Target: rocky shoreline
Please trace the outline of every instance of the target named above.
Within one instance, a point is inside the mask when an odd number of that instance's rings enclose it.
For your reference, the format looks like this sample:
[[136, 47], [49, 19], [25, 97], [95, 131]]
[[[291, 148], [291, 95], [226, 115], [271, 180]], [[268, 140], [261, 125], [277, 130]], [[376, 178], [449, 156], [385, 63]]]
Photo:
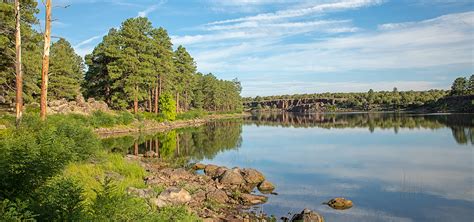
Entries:
[[278, 195], [274, 192], [275, 187], [262, 173], [255, 169], [249, 168], [231, 168], [209, 164], [196, 163], [181, 167], [176, 167], [171, 164], [154, 157], [153, 151], [149, 151], [144, 155], [127, 155], [126, 159], [130, 161], [137, 161], [149, 173], [144, 179], [147, 188], [127, 187], [127, 194], [146, 199], [150, 206], [158, 209], [169, 205], [185, 205], [205, 222], [246, 222], [255, 221], [262, 222], [279, 221], [301, 221], [324, 222], [323, 216], [309, 209], [305, 209], [300, 213], [295, 214], [290, 218], [283, 217], [278, 219], [274, 216], [269, 216], [260, 211], [254, 211], [255, 207], [266, 202], [273, 195]]
[[[153, 156], [149, 153], [143, 156], [127, 155], [127, 159], [133, 161], [138, 161], [146, 170], [149, 174], [144, 180], [148, 188], [140, 189], [132, 187], [127, 188], [127, 193], [147, 200], [151, 206], [158, 208], [170, 205], [185, 205], [197, 215], [207, 221], [254, 221], [257, 219], [261, 221], [271, 221], [266, 215], [252, 213], [249, 209], [253, 206], [265, 203], [275, 188], [273, 184], [265, 179], [265, 176], [257, 170], [248, 168], [242, 169], [236, 167], [232, 168], [228, 168], [223, 166], [196, 164], [185, 167], [174, 168], [165, 162], [152, 158], [147, 158], [146, 156]], [[158, 193], [157, 190], [163, 190]]]

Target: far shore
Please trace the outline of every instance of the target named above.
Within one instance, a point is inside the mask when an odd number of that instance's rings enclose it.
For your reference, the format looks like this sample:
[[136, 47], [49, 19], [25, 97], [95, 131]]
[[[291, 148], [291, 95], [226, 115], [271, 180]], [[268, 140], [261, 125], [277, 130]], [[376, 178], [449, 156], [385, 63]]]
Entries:
[[132, 133], [151, 132], [162, 132], [174, 129], [189, 127], [194, 127], [202, 125], [210, 121], [218, 120], [223, 119], [232, 119], [245, 117], [251, 115], [250, 113], [244, 112], [243, 113], [227, 114], [213, 114], [209, 115], [199, 118], [187, 120], [178, 120], [170, 122], [161, 122], [159, 123], [155, 121], [145, 120], [144, 122], [140, 123], [131, 124], [126, 126], [119, 126], [107, 128], [99, 128], [94, 130], [95, 133], [99, 135], [99, 137], [103, 138], [116, 137]]

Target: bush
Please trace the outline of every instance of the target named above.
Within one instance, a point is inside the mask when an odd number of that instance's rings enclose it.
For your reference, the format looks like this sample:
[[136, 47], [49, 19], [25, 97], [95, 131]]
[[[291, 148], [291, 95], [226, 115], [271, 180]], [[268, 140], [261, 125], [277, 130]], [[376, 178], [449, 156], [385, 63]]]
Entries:
[[34, 216], [32, 212], [27, 209], [28, 207], [28, 203], [19, 201], [13, 202], [7, 199], [6, 199], [0, 202], [0, 221], [8, 222], [29, 221], [34, 221]]
[[126, 125], [131, 124], [134, 120], [134, 115], [127, 111], [123, 111], [119, 113], [117, 117], [117, 123], [119, 124]]
[[174, 121], [176, 118], [176, 103], [171, 95], [167, 93], [164, 93], [160, 98], [159, 105], [161, 112], [164, 116], [165, 120], [172, 121]]
[[44, 185], [38, 189], [35, 199], [36, 199], [34, 208], [39, 220], [44, 221], [77, 221], [83, 217], [84, 207], [82, 204], [83, 199], [82, 195], [83, 189], [75, 181], [70, 178], [58, 177], [49, 181]]
[[19, 128], [6, 130], [0, 140], [0, 196], [4, 198], [19, 198], [31, 195], [31, 191], [39, 187], [48, 179], [58, 173], [70, 162], [76, 160], [83, 160], [87, 158], [97, 151], [100, 146], [100, 142], [91, 130], [80, 126], [71, 121], [57, 117], [55, 123], [49, 120], [45, 122], [40, 121], [38, 117], [25, 116]]
[[191, 119], [200, 118], [206, 115], [206, 112], [202, 111], [204, 110], [196, 109], [198, 110], [193, 110], [183, 113], [181, 113], [177, 115], [177, 119], [184, 120]]
[[115, 116], [111, 114], [103, 112], [104, 111], [94, 111], [92, 115], [90, 121], [91, 125], [95, 128], [104, 127], [109, 127], [113, 126], [117, 124], [117, 121]]

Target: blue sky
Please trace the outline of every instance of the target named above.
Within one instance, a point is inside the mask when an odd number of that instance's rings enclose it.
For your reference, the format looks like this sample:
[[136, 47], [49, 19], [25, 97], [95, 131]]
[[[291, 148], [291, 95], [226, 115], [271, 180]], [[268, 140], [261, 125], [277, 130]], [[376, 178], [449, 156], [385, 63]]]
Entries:
[[[70, 41], [79, 55], [89, 54], [111, 27], [119, 27], [124, 19], [139, 16], [147, 16], [155, 27], [161, 26], [167, 29], [175, 46], [184, 45], [196, 60], [199, 71], [206, 73], [211, 72], [223, 79], [239, 78], [243, 85], [243, 96], [325, 92], [361, 92], [372, 88], [376, 90], [390, 90], [394, 87], [404, 90], [423, 90], [433, 88], [449, 88], [453, 79], [459, 76], [468, 76], [474, 73], [474, 2], [469, 0], [239, 0], [53, 0], [54, 6], [71, 5], [67, 8], [53, 7], [53, 35], [64, 37]], [[37, 17], [44, 22], [44, 15], [42, 11]]]

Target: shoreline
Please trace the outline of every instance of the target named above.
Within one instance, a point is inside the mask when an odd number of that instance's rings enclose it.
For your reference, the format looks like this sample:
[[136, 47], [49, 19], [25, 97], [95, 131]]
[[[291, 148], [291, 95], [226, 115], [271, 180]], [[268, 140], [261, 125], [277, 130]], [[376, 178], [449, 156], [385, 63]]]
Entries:
[[186, 120], [178, 120], [170, 122], [157, 122], [149, 120], [144, 120], [143, 122], [135, 123], [125, 126], [119, 126], [108, 128], [100, 128], [92, 130], [101, 138], [108, 138], [112, 137], [121, 136], [132, 133], [153, 132], [162, 132], [174, 129], [189, 127], [195, 127], [200, 126], [208, 122], [216, 120], [229, 119], [233, 119], [246, 117], [252, 114], [245, 112], [240, 113], [232, 114], [217, 114], [207, 115], [203, 117], [194, 119]]

